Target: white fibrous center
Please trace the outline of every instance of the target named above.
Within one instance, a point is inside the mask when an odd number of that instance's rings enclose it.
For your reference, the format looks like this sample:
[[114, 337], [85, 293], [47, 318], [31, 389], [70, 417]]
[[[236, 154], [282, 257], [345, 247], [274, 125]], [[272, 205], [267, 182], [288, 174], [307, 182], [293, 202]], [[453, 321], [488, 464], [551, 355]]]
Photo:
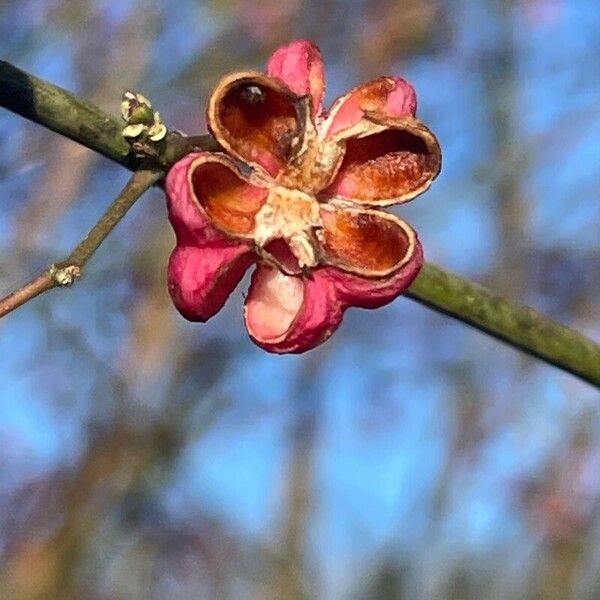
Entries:
[[262, 248], [272, 240], [281, 239], [285, 240], [298, 262], [300, 268], [317, 266], [318, 260], [318, 235], [323, 226], [318, 203], [314, 197], [299, 190], [278, 186], [272, 188], [265, 203], [255, 216], [254, 241]]

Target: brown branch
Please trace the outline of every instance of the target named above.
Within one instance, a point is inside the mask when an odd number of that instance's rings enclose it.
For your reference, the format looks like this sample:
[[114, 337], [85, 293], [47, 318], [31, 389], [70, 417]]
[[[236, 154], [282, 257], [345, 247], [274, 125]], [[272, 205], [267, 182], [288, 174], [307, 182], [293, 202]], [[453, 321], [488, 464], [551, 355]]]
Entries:
[[44, 292], [56, 286], [56, 284], [49, 269], [19, 288], [10, 293], [0, 300], [0, 318], [32, 299]]
[[0, 300], [0, 318], [41, 294], [56, 287], [68, 287], [80, 276], [83, 268], [105, 239], [142, 194], [156, 183], [163, 175], [161, 170], [141, 169], [134, 172], [125, 187], [86, 236], [63, 261], [52, 265], [41, 274]]

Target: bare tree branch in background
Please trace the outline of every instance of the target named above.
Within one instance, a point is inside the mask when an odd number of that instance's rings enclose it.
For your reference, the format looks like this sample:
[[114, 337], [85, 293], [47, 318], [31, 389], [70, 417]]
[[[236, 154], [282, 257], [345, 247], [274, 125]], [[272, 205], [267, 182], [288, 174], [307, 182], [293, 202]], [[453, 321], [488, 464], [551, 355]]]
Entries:
[[[4, 553], [0, 575], [0, 597], [10, 600], [41, 600], [47, 598], [75, 599], [89, 596], [84, 589], [86, 584], [98, 589], [103, 574], [93, 574], [98, 581], [86, 582], [79, 569], [102, 544], [107, 522], [121, 511], [126, 513], [134, 497], [141, 502], [172, 473], [185, 445], [200, 436], [228, 404], [213, 391], [225, 372], [229, 351], [216, 343], [207, 343], [200, 349], [190, 348], [190, 341], [178, 335], [176, 328], [155, 327], [152, 320], [145, 317], [148, 305], [137, 301], [132, 307], [133, 328], [124, 346], [124, 356], [136, 356], [140, 364], [139, 370], [125, 370], [119, 375], [122, 382], [116, 401], [119, 409], [117, 418], [93, 436], [88, 448], [72, 470], [49, 473], [45, 481], [35, 486], [40, 490], [36, 505], [22, 527], [12, 532], [12, 541]], [[203, 518], [178, 531], [177, 525], [162, 521], [152, 528], [152, 535], [139, 540], [139, 550], [152, 564], [162, 560], [168, 562], [176, 554], [195, 565], [194, 569], [201, 577], [203, 589], [209, 585], [217, 598], [230, 578], [224, 577], [225, 559], [223, 534], [202, 528], [209, 523]], [[140, 390], [137, 374], [152, 371], [155, 356], [144, 353], [146, 349], [158, 345], [169, 349], [171, 370], [165, 377], [169, 383], [157, 398], [150, 399], [152, 379], [147, 388]], [[167, 296], [161, 277], [150, 277], [151, 265], [145, 265], [139, 298]], [[160, 321], [169, 321], [170, 305], [163, 302], [153, 316]], [[138, 578], [135, 569], [130, 565], [128, 589], [133, 589]], [[141, 403], [149, 399], [144, 411], [135, 395], [142, 391]], [[37, 495], [28, 489], [26, 495], [30, 504]], [[166, 575], [181, 567], [174, 566], [166, 570]], [[212, 556], [217, 547], [222, 549], [220, 555]], [[180, 585], [186, 585], [182, 574]], [[14, 507], [7, 512], [16, 513]]]
[[315, 385], [319, 380], [318, 373], [327, 354], [322, 350], [318, 350], [309, 356], [298, 374], [291, 400], [291, 420], [289, 434], [289, 455], [285, 480], [286, 511], [281, 544], [281, 562], [273, 584], [274, 599], [305, 600], [315, 597], [314, 577], [310, 577], [306, 556], [311, 515], [314, 509], [315, 487], [315, 447], [317, 443], [317, 425], [319, 421], [319, 395]]

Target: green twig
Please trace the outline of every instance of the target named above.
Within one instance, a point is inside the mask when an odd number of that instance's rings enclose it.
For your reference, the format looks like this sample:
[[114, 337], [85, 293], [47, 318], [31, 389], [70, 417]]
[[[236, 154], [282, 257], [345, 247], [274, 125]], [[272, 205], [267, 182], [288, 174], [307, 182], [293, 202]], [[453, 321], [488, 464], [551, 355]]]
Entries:
[[405, 294], [409, 297], [433, 309], [446, 314], [570, 373], [600, 388], [600, 345], [578, 332], [541, 314], [529, 307], [503, 298], [484, 287], [429, 263], [425, 265], [416, 280]]
[[[122, 134], [124, 123], [85, 100], [51, 83], [27, 73], [5, 61], [0, 61], [0, 106], [42, 125], [95, 151], [132, 170], [142, 165], [140, 160]], [[215, 150], [219, 147], [210, 135], [187, 137], [172, 131], [160, 146], [156, 160], [158, 164], [167, 167], [181, 157], [195, 149]]]
[[[485, 288], [431, 264], [427, 264], [406, 295], [438, 311], [457, 319], [570, 373], [600, 388], [600, 345], [579, 333], [538, 313], [529, 307], [502, 298]], [[5, 62], [0, 61], [0, 105], [72, 139], [132, 170], [139, 167], [138, 161], [121, 134], [122, 123], [93, 105], [50, 83], [30, 75]], [[156, 167], [163, 175], [168, 166], [180, 157], [194, 149], [213, 150], [219, 148], [210, 136], [190, 138], [171, 132], [164, 141], [157, 156]]]

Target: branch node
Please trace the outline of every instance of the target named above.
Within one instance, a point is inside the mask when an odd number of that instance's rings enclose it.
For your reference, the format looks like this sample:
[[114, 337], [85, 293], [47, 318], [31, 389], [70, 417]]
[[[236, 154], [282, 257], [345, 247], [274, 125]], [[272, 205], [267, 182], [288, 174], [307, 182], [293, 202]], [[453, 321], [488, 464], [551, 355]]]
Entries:
[[62, 267], [57, 267], [54, 263], [49, 267], [48, 273], [57, 286], [64, 287], [70, 287], [81, 275], [81, 268], [77, 265], [69, 265]]

